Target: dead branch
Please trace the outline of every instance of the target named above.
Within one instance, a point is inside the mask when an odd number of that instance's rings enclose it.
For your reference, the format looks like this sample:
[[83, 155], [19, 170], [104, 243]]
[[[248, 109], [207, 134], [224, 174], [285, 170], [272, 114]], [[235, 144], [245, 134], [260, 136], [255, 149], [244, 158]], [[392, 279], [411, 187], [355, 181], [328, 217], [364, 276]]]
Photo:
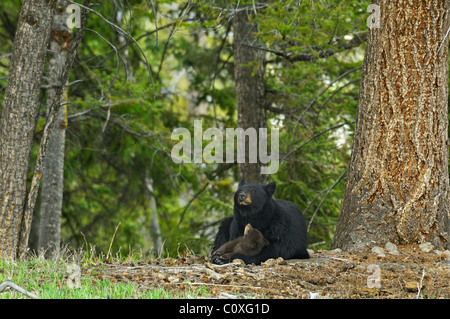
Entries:
[[[307, 228], [307, 232], [309, 232], [310, 227], [318, 211], [321, 207], [323, 203], [331, 191], [333, 189], [334, 189], [337, 184], [344, 178], [348, 171], [349, 170], [347, 170], [343, 172], [333, 184], [333, 185], [328, 188], [325, 195], [322, 199], [318, 206], [314, 212], [313, 215], [310, 220]], [[308, 209], [311, 204], [311, 202], [309, 206], [308, 204]], [[316, 196], [317, 197], [313, 199], [315, 199], [318, 197]]]
[[282, 157], [281, 161], [285, 161], [288, 157], [300, 149], [314, 139], [332, 130], [337, 129], [345, 125], [346, 125], [346, 123], [342, 123], [337, 125], [336, 125], [318, 133], [317, 133], [301, 144], [287, 153]]
[[12, 282], [11, 278], [8, 278], [4, 283], [0, 284], [0, 293], [4, 292], [9, 288], [10, 288], [22, 294], [34, 299], [38, 299], [40, 298], [36, 295], [24, 289]]

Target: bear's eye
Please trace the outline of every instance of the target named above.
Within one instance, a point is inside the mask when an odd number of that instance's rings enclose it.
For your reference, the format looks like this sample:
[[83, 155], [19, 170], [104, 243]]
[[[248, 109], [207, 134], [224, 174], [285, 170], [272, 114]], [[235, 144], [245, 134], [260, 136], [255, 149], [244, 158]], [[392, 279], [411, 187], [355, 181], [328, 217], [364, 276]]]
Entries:
[[255, 190], [252, 189], [250, 192], [252, 193], [250, 194], [255, 194]]

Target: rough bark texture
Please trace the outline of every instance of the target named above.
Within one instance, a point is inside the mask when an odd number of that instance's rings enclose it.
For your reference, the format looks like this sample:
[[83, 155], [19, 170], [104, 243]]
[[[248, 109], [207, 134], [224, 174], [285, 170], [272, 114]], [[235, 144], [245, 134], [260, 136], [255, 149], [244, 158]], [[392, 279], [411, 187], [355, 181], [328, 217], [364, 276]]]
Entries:
[[[34, 210], [43, 168], [45, 155], [46, 155], [50, 133], [56, 121], [57, 115], [61, 106], [60, 101], [73, 64], [79, 46], [83, 38], [84, 30], [86, 26], [88, 10], [83, 8], [81, 11], [81, 16], [80, 27], [77, 32], [70, 50], [68, 54], [66, 63], [60, 77], [59, 82], [56, 88], [55, 97], [53, 101], [46, 107], [49, 109], [42, 135], [31, 180], [26, 204], [22, 218], [16, 256], [20, 259], [24, 258], [28, 246], [28, 242], [31, 228], [32, 215]], [[83, 7], [88, 7], [91, 0], [84, 0]]]
[[25, 204], [27, 179], [32, 141], [34, 133], [39, 104], [39, 93], [50, 32], [55, 5], [55, 1], [41, 0], [25, 0], [20, 11], [13, 49], [11, 63], [5, 95], [2, 117], [0, 123], [0, 256], [15, 257]]
[[360, 248], [373, 242], [384, 243], [388, 241], [403, 244], [431, 241], [437, 248], [448, 245], [449, 234], [448, 157], [448, 121], [447, 117], [448, 75], [448, 40], [443, 41], [449, 25], [447, 1], [437, 0], [386, 1], [374, 2], [380, 5], [381, 13], [380, 28], [371, 29], [369, 33], [363, 71], [353, 148], [342, 208], [332, 246], [347, 249]]
[[[67, 125], [65, 114], [65, 107], [60, 107], [48, 140], [47, 153], [44, 160], [41, 197], [40, 224], [39, 249], [44, 251], [45, 258], [53, 258], [59, 256], [60, 244], [60, 233], [62, 202], [63, 198], [65, 133]], [[53, 23], [50, 40], [50, 55], [48, 73], [47, 105], [50, 106], [55, 99], [60, 99], [56, 91], [63, 70], [72, 44], [72, 35], [67, 25], [67, 21], [69, 14], [67, 11], [68, 2], [64, 0], [58, 0]]]
[[[234, 43], [234, 56], [235, 78], [238, 119], [238, 127], [245, 130], [248, 128], [255, 128], [258, 135], [259, 128], [266, 128], [265, 97], [265, 93], [263, 73], [263, 62], [264, 56], [263, 51], [254, 48], [259, 46], [257, 41], [252, 34], [258, 30], [255, 24], [250, 24], [247, 11], [242, 10], [235, 13], [233, 21]], [[238, 164], [238, 171], [239, 179], [244, 179], [248, 183], [262, 183], [265, 176], [261, 176], [261, 163], [249, 163], [248, 151], [248, 147], [246, 144], [246, 162]]]

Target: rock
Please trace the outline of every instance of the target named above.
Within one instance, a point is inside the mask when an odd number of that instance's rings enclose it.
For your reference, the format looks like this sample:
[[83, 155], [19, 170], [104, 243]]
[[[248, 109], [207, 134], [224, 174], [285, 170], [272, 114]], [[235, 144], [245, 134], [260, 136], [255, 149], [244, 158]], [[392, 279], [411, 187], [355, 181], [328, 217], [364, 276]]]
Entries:
[[311, 299], [330, 299], [330, 296], [329, 298], [328, 294], [324, 296], [323, 296], [319, 293], [309, 292], [310, 298]]
[[383, 248], [378, 246], [374, 246], [371, 251], [372, 253], [376, 253], [379, 257], [385, 257], [384, 249]]
[[243, 260], [239, 259], [234, 259], [230, 264], [234, 266], [241, 266], [241, 267], [245, 266], [245, 262]]
[[167, 276], [167, 281], [175, 283], [179, 281], [179, 278], [175, 276], [169, 276], [168, 278]]
[[273, 258], [269, 258], [271, 259], [268, 259], [262, 263], [261, 264], [262, 266], [271, 267], [275, 265], [276, 265], [276, 260]]
[[281, 257], [276, 258], [278, 259], [271, 258], [267, 260], [260, 265], [270, 267], [272, 266], [279, 265], [287, 265], [287, 262]]
[[342, 252], [342, 249], [340, 248], [335, 248], [337, 249], [330, 250], [326, 250], [320, 251], [320, 250], [318, 251], [322, 254], [337, 254]]
[[450, 251], [449, 250], [445, 250], [443, 253], [443, 255], [445, 255], [447, 260], [449, 260], [450, 262]]
[[405, 289], [409, 292], [417, 292], [419, 287], [417, 282], [412, 281], [410, 282], [406, 282], [405, 285]]
[[423, 252], [427, 252], [427, 253], [433, 250], [434, 248], [434, 247], [430, 242], [427, 242], [420, 244], [419, 247]]
[[313, 256], [314, 254], [314, 250], [311, 249], [307, 249], [309, 256]]
[[310, 299], [319, 299], [318, 296], [319, 298], [319, 293], [317, 293], [309, 292], [310, 296]]
[[435, 250], [434, 252], [439, 256], [440, 256], [440, 259], [444, 261], [445, 260], [450, 263], [450, 251], [448, 250], [443, 251], [443, 252], [439, 250]]
[[355, 263], [352, 261], [348, 261], [350, 262], [347, 262], [339, 268], [338, 272], [340, 273], [341, 272], [345, 272], [350, 269], [353, 269], [355, 267]]
[[387, 242], [385, 246], [385, 247], [389, 252], [392, 255], [399, 255], [399, 253], [397, 249], [397, 246], [394, 244], [390, 242]]
[[217, 280], [221, 280], [223, 277], [224, 276], [218, 273], [213, 270], [206, 268], [205, 269], [206, 273], [209, 277], [214, 279]]

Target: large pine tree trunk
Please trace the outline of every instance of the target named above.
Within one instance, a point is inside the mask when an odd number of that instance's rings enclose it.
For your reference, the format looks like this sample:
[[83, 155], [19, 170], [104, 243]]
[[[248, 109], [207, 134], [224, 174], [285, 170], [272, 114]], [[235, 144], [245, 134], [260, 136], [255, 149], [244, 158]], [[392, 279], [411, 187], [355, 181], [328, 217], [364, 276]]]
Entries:
[[447, 1], [438, 0], [420, 1], [415, 0], [399, 1], [385, 1], [376, 1], [381, 10], [380, 28], [371, 29], [369, 33], [363, 71], [353, 148], [342, 208], [332, 246], [347, 249], [361, 248], [367, 244], [393, 242], [404, 244], [430, 241], [439, 248], [448, 245], [449, 234], [448, 127], [447, 108], [448, 86], [448, 40], [444, 40], [449, 25]]
[[[263, 74], [263, 62], [264, 56], [263, 51], [257, 49], [259, 42], [254, 38], [253, 33], [257, 31], [256, 24], [249, 23], [248, 14], [246, 10], [241, 10], [236, 12], [233, 19], [235, 80], [238, 118], [238, 127], [245, 130], [249, 128], [255, 128], [257, 135], [260, 128], [266, 128], [265, 98], [265, 92]], [[246, 162], [238, 164], [238, 171], [239, 179], [245, 179], [247, 183], [263, 183], [264, 177], [261, 173], [261, 164], [258, 159], [258, 163], [249, 163], [248, 148], [246, 144]]]
[[39, 95], [47, 48], [55, 6], [55, 1], [39, 0], [24, 0], [20, 13], [14, 43], [0, 126], [0, 256], [15, 257], [25, 204], [27, 180], [31, 148], [39, 106]]
[[[55, 124], [52, 129], [49, 137], [46, 156], [44, 161], [41, 196], [39, 249], [44, 250], [46, 258], [58, 257], [60, 249], [60, 237], [61, 215], [63, 195], [64, 173], [64, 157], [66, 124], [65, 107], [60, 107], [55, 120]], [[50, 41], [50, 55], [48, 73], [48, 79], [49, 87], [47, 91], [47, 105], [49, 106], [56, 99], [58, 99], [56, 87], [58, 86], [67, 58], [70, 49], [72, 44], [72, 35], [67, 25], [67, 21], [69, 14], [67, 11], [68, 2], [64, 0], [57, 1], [57, 8], [54, 18]]]

